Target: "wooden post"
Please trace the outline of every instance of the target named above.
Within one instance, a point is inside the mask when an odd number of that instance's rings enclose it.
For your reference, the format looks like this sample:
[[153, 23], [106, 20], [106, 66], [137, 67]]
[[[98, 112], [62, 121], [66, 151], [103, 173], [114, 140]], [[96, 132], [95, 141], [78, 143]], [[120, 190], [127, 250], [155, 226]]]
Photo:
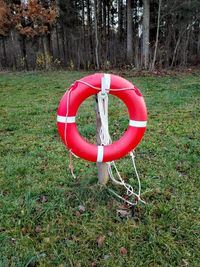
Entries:
[[[109, 179], [107, 164], [105, 163], [97, 163], [98, 173], [98, 178], [99, 184], [104, 185], [106, 185]], [[97, 145], [101, 145], [100, 135], [101, 123], [100, 115], [98, 105], [98, 99], [96, 94], [95, 96], [95, 102], [96, 120], [96, 135]]]

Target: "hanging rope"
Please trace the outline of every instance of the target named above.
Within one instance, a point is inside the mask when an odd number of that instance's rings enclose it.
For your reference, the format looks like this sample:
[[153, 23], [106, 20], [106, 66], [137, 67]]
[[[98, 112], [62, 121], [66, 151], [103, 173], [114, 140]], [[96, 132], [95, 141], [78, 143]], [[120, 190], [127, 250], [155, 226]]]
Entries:
[[107, 145], [112, 143], [112, 141], [109, 133], [108, 124], [108, 96], [107, 92], [102, 98], [102, 96], [101, 92], [97, 94], [98, 104], [98, 108], [100, 116], [101, 122], [101, 126], [99, 136], [100, 134], [101, 145]]
[[[131, 157], [134, 170], [137, 178], [138, 184], [138, 193], [135, 193], [132, 186], [124, 181], [121, 176], [118, 170], [114, 161], [107, 163], [109, 176], [110, 178], [115, 184], [120, 185], [125, 187], [127, 196], [130, 197], [134, 196], [135, 200], [133, 202], [128, 200], [121, 196], [111, 189], [109, 189], [109, 191], [129, 205], [133, 206], [137, 205], [139, 201], [145, 204], [146, 202], [145, 201], [141, 199], [141, 184], [139, 176], [136, 168], [135, 159], [135, 155], [131, 152], [129, 153]], [[101, 123], [100, 135], [101, 145], [107, 145], [112, 143], [112, 140], [109, 133], [108, 122], [108, 95], [106, 91], [103, 93], [101, 92], [102, 88], [99, 88], [92, 85], [86, 82], [81, 80], [76, 81], [84, 84], [96, 90], [101, 91], [97, 94], [98, 100], [98, 106], [100, 115]], [[75, 178], [73, 163], [73, 155], [77, 157], [78, 156], [74, 155], [72, 151], [70, 149], [70, 162], [69, 166], [72, 176]], [[68, 117], [69, 109], [69, 104], [71, 91], [73, 90], [73, 86], [69, 91], [68, 90], [66, 105], [67, 105], [66, 112], [66, 118]], [[115, 91], [132, 90], [136, 89], [133, 87], [127, 88], [113, 89], [109, 89], [110, 91], [114, 90]], [[66, 146], [67, 146], [67, 123], [65, 123], [64, 137]], [[117, 179], [114, 177], [112, 167], [113, 167], [116, 173], [117, 177]]]
[[[139, 176], [136, 167], [135, 160], [135, 156], [132, 151], [130, 154], [132, 160], [133, 168], [134, 168], [138, 183], [138, 193], [135, 193], [132, 186], [124, 181], [121, 176], [114, 161], [107, 163], [109, 176], [110, 178], [115, 184], [120, 185], [125, 187], [127, 196], [131, 197], [132, 196], [136, 197], [134, 202], [132, 202], [124, 198], [111, 189], [109, 189], [109, 191], [122, 200], [128, 204], [132, 206], [136, 205], [139, 201], [143, 203], [145, 203], [146, 202], [141, 199], [141, 184]], [[100, 115], [101, 122], [100, 135], [101, 145], [107, 145], [112, 143], [112, 140], [109, 133], [108, 122], [108, 94], [102, 94], [102, 92], [97, 93], [98, 101], [98, 107]], [[113, 166], [117, 175], [117, 179], [115, 178], [113, 174], [112, 168]]]
[[[95, 89], [96, 90], [101, 91], [101, 88], [97, 87], [94, 86], [82, 80], [77, 80], [76, 82], [84, 84], [91, 88]], [[124, 88], [114, 89], [110, 88], [109, 90], [112, 91], [122, 91], [129, 90], [133, 90], [136, 88], [133, 86], [131, 87]]]

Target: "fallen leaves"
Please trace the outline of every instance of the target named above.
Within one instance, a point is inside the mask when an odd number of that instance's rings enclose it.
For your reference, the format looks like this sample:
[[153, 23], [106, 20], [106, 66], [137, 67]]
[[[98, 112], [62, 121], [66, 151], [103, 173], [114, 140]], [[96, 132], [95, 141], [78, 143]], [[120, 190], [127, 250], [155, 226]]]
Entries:
[[80, 217], [82, 213], [84, 213], [86, 210], [85, 206], [81, 205], [79, 205], [78, 208], [79, 209], [75, 211], [75, 215], [76, 217]]
[[23, 227], [21, 230], [21, 231], [23, 235], [27, 234], [28, 230], [26, 227]]
[[80, 217], [81, 215], [82, 214], [78, 211], [76, 211], [75, 214], [76, 217]]
[[118, 209], [117, 211], [116, 209], [117, 215], [118, 216], [121, 218], [126, 218], [131, 217], [131, 211]]
[[49, 202], [48, 201], [48, 197], [44, 195], [40, 195], [38, 201], [38, 202], [43, 203]]
[[105, 240], [105, 236], [103, 235], [101, 235], [97, 237], [96, 241], [99, 248], [103, 246]]
[[43, 239], [45, 243], [50, 243], [50, 238], [48, 237], [46, 237]]
[[37, 266], [37, 262], [33, 260], [33, 261], [30, 262], [25, 266], [30, 267], [36, 267]]
[[108, 260], [112, 257], [111, 256], [109, 253], [108, 255], [104, 255], [103, 258], [104, 260]]
[[121, 247], [119, 251], [121, 256], [126, 256], [128, 252], [128, 251], [125, 247]]
[[35, 228], [35, 232], [38, 233], [40, 233], [42, 229], [43, 228], [39, 225], [38, 224]]
[[189, 265], [189, 261], [186, 259], [182, 259], [181, 264], [182, 267], [185, 267]]
[[78, 210], [82, 213], [86, 211], [86, 210], [85, 206], [81, 205], [79, 205], [78, 208]]

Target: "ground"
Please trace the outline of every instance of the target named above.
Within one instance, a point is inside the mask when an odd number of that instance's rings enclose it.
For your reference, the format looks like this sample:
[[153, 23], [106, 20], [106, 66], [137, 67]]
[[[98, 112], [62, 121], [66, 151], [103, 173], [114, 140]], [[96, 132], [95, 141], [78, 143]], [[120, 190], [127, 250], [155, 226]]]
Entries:
[[[122, 219], [115, 213], [121, 203], [105, 188], [101, 188], [97, 183], [97, 174], [96, 165], [80, 159], [73, 159], [74, 169], [77, 179], [73, 178], [68, 168], [69, 162], [69, 155], [59, 138], [55, 122], [58, 103], [66, 88], [77, 79], [88, 73], [82, 72], [68, 72], [64, 72], [0, 74], [0, 111], [1, 115], [0, 130], [0, 209], [0, 266], [32, 267], [71, 266], [79, 267], [86, 266], [140, 267], [173, 266], [200, 266], [200, 225], [199, 206], [200, 170], [199, 166], [200, 150], [200, 77], [199, 73], [149, 77], [131, 77], [130, 73], [125, 77], [138, 86], [143, 94], [147, 105], [149, 118], [147, 131], [142, 141], [136, 150], [136, 163], [141, 177], [143, 197], [146, 201], [146, 205], [141, 204], [132, 211], [132, 216]], [[95, 124], [94, 101], [91, 97], [81, 108], [77, 121], [81, 134], [91, 142], [95, 142]], [[111, 97], [109, 113], [112, 137], [117, 140], [128, 124], [126, 110], [117, 99]], [[129, 157], [125, 157], [117, 162], [124, 179], [136, 186], [134, 174]], [[123, 190], [109, 183], [108, 187], [123, 195]]]

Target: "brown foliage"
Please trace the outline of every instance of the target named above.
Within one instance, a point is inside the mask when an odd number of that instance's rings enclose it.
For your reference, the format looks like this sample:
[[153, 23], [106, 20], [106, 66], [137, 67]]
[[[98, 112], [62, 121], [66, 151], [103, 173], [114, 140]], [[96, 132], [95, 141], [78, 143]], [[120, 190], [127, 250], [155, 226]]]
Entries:
[[4, 0], [0, 0], [0, 35], [6, 35], [9, 31], [10, 27], [13, 26], [20, 34], [25, 35], [29, 37], [33, 37], [35, 36], [44, 34], [48, 32], [50, 28], [56, 20], [58, 15], [57, 11], [56, 6], [52, 4], [45, 8], [38, 0], [30, 0], [26, 3], [16, 4], [12, 4], [8, 5]]
[[58, 15], [56, 7], [53, 4], [48, 7], [43, 7], [41, 3], [37, 0], [29, 0], [26, 4], [16, 5], [14, 7], [15, 13], [14, 17], [16, 28], [20, 33], [20, 34], [25, 35], [31, 37], [33, 37], [37, 35], [41, 35], [47, 33], [54, 22], [55, 22]]
[[11, 25], [9, 17], [10, 17], [10, 12], [9, 8], [5, 2], [4, 0], [0, 0], [0, 35], [6, 36], [8, 32]]

